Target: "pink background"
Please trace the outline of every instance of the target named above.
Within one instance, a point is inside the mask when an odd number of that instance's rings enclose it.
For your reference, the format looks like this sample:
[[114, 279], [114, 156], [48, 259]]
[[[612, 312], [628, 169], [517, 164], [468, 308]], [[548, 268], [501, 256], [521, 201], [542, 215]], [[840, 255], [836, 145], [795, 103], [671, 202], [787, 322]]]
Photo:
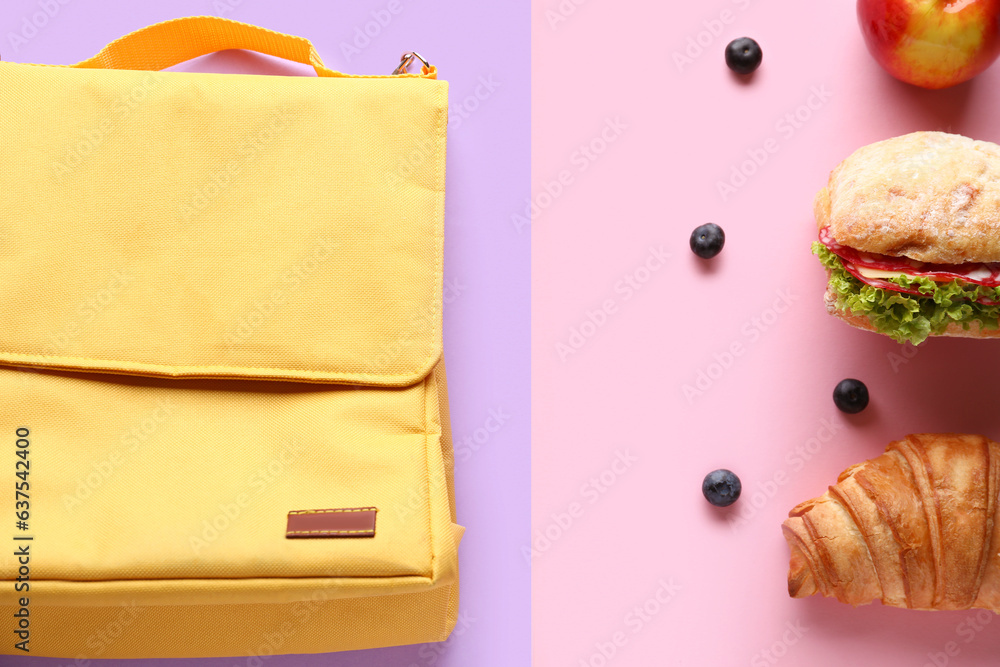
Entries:
[[[872, 606], [854, 609], [829, 599], [791, 600], [785, 591], [788, 553], [779, 525], [794, 504], [822, 493], [849, 464], [878, 455], [889, 441], [910, 432], [952, 430], [1000, 436], [994, 400], [1000, 348], [986, 341], [932, 340], [909, 359], [892, 340], [852, 329], [827, 315], [822, 305], [825, 275], [808, 248], [816, 233], [811, 201], [832, 168], [858, 146], [915, 130], [945, 129], [999, 142], [1000, 64], [969, 84], [941, 92], [922, 91], [897, 82], [879, 69], [862, 44], [853, 2], [762, 2], [758, 0], [652, 3], [538, 1], [533, 7], [533, 198], [542, 209], [532, 223], [533, 253], [533, 653], [537, 665], [912, 665], [995, 665], [1000, 647], [1000, 621], [975, 626], [976, 612], [923, 613]], [[744, 497], [727, 512], [708, 506], [699, 491], [703, 475], [719, 466], [731, 468], [743, 479]], [[765, 62], [749, 83], [738, 82], [725, 67], [722, 50], [729, 40], [746, 34], [760, 41]], [[834, 385], [847, 376], [867, 382], [873, 399], [867, 411], [853, 418], [837, 412], [830, 398]], [[710, 220], [726, 229], [726, 250], [710, 264], [699, 261], [687, 248], [691, 229]], [[778, 150], [724, 202], [715, 185], [771, 138]], [[577, 151], [619, 116], [626, 127], [592, 162]], [[704, 30], [705, 50], [680, 72], [673, 58]], [[591, 336], [563, 361], [557, 350], [581, 326]], [[687, 400], [682, 387], [695, 384], [700, 370], [713, 376], [704, 393]], [[643, 269], [652, 245], [672, 255], [657, 271]], [[560, 6], [576, 10], [552, 26], [550, 19]], [[630, 296], [624, 276], [646, 281]], [[615, 465], [616, 452], [627, 452], [635, 461]], [[610, 300], [611, 315], [593, 314]], [[565, 171], [562, 190], [550, 183]], [[796, 126], [782, 119], [799, 111]], [[812, 445], [808, 459], [795, 450]], [[725, 356], [738, 343], [740, 356]]]

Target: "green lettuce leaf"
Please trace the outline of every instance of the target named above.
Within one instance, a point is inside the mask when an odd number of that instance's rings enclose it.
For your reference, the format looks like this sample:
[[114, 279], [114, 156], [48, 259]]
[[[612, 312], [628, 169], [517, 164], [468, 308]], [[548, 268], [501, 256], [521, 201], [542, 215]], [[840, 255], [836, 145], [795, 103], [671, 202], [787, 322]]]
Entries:
[[906, 288], [915, 290], [926, 296], [918, 296], [870, 286], [857, 279], [845, 269], [839, 257], [818, 241], [811, 247], [825, 268], [831, 272], [829, 283], [838, 308], [867, 316], [875, 329], [899, 342], [910, 341], [913, 345], [921, 344], [929, 335], [942, 333], [951, 323], [957, 323], [967, 330], [972, 322], [978, 322], [982, 329], [997, 329], [1000, 324], [1000, 306], [979, 304], [976, 299], [983, 298], [1000, 301], [1000, 287], [989, 287], [966, 283], [957, 279], [947, 283], [939, 283], [924, 277], [902, 275], [888, 280]]

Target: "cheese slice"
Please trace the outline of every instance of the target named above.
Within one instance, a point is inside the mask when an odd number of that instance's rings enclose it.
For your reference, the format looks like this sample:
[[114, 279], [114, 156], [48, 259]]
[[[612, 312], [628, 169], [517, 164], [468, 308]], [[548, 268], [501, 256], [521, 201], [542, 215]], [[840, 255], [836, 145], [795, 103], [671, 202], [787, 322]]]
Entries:
[[[891, 271], [855, 266], [855, 270], [864, 277], [874, 279], [889, 280], [905, 275], [911, 278], [915, 277], [911, 274], [907, 274], [903, 272], [895, 271]], [[953, 279], [942, 276], [923, 276], [939, 282], [949, 282]]]

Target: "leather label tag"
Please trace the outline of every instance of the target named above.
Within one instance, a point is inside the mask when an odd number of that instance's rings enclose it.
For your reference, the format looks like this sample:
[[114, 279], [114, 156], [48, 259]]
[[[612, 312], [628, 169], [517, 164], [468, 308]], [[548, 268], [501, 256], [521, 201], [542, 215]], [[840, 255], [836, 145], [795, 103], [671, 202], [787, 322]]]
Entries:
[[286, 538], [375, 537], [377, 507], [363, 507], [361, 508], [346, 508], [303, 510], [289, 511], [287, 520]]

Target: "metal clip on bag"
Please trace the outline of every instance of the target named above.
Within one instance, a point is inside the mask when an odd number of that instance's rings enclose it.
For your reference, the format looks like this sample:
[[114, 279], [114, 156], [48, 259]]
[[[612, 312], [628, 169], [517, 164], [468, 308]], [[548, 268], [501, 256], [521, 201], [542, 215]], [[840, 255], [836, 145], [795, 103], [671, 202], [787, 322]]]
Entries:
[[[410, 54], [392, 76], [348, 76], [326, 68], [308, 40], [214, 17], [191, 17], [154, 25], [117, 40], [93, 58], [69, 67], [0, 63], [0, 212], [0, 443], [5, 507], [0, 505], [1, 653], [90, 658], [226, 656], [322, 652], [444, 640], [455, 624], [458, 598], [457, 547], [464, 529], [456, 523], [441, 331], [447, 85], [425, 61], [419, 73], [408, 73]], [[212, 51], [247, 49], [314, 66], [318, 77], [159, 73], [161, 69]]]

